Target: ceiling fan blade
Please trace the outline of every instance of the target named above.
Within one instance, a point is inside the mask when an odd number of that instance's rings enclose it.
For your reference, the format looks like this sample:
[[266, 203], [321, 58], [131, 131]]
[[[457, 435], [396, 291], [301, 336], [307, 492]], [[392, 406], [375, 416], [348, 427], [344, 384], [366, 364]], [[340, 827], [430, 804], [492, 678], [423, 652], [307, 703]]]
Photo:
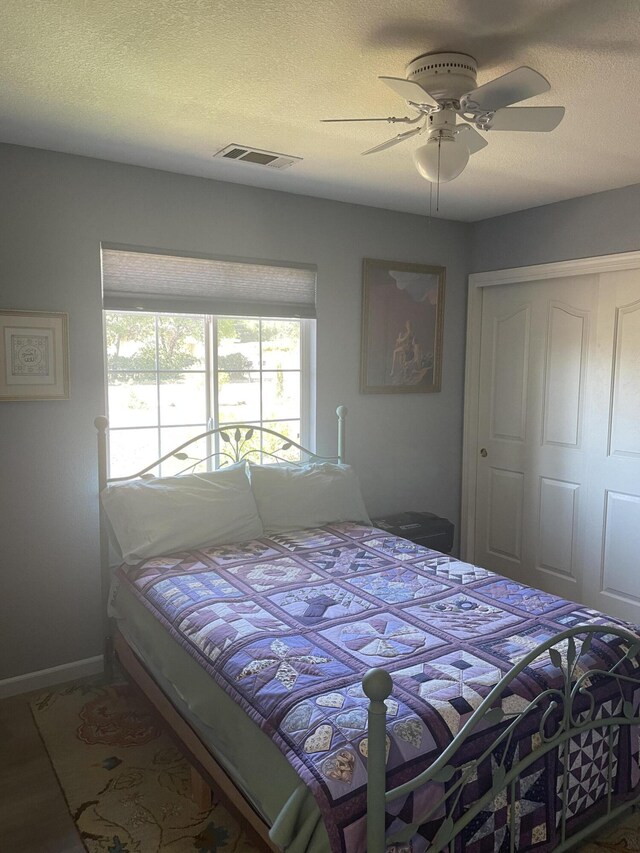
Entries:
[[565, 107], [512, 107], [498, 110], [487, 127], [488, 130], [525, 131], [536, 132], [546, 132], [554, 130], [563, 118], [565, 111]]
[[495, 111], [501, 108], [546, 92], [550, 89], [550, 84], [543, 76], [529, 67], [522, 66], [475, 89], [463, 96], [461, 100], [463, 110], [474, 109], [485, 111]]
[[392, 89], [397, 94], [404, 99], [415, 104], [425, 104], [431, 106], [438, 106], [438, 102], [417, 83], [401, 78], [381, 76], [378, 79], [382, 81]]
[[324, 119], [320, 121], [324, 123], [349, 122], [363, 122], [384, 121], [392, 123], [405, 121], [405, 119], [401, 119], [394, 117], [377, 117], [375, 118], [346, 118]]
[[362, 156], [381, 151], [391, 147], [411, 137], [422, 132], [423, 128], [421, 127], [417, 127], [396, 136], [364, 152]]
[[467, 145], [469, 149], [469, 153], [472, 154], [476, 153], [488, 145], [487, 140], [482, 137], [474, 128], [467, 124], [461, 124], [456, 126], [457, 132]]

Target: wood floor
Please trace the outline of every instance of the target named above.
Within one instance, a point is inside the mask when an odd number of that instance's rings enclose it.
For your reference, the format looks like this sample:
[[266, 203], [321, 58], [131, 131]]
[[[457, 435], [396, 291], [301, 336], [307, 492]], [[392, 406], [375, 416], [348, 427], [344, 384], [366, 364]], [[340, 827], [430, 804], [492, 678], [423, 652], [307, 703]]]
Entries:
[[0, 700], [0, 852], [5, 853], [84, 853], [85, 849], [68, 812], [64, 798], [32, 717], [29, 705], [30, 698], [43, 692], [32, 693]]

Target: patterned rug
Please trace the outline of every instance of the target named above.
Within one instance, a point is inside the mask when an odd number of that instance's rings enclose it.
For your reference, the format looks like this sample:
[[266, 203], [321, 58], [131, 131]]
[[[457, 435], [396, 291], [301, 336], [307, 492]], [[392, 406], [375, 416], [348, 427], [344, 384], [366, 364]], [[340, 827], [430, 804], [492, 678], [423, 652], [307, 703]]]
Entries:
[[183, 853], [257, 853], [256, 847], [248, 841], [237, 823], [219, 803], [209, 810], [201, 811], [191, 798], [189, 766], [166, 733], [162, 731], [144, 699], [130, 686], [123, 683], [106, 687], [94, 682], [84, 682], [40, 695], [31, 704], [33, 714], [75, 823], [86, 848], [91, 853], [154, 853], [159, 850]]
[[607, 829], [596, 839], [580, 847], [580, 853], [635, 853], [640, 850], [640, 812], [636, 811], [635, 813], [625, 813], [617, 823], [614, 829]]
[[[159, 726], [144, 699], [127, 683], [104, 686], [96, 682], [83, 682], [42, 694], [31, 703], [32, 711], [79, 833], [89, 853], [153, 853], [163, 851], [174, 853], [258, 853], [239, 826], [222, 805], [216, 803], [210, 810], [200, 811], [191, 798], [189, 766], [168, 736]], [[640, 853], [640, 813], [628, 813], [610, 830], [579, 848], [582, 853]]]

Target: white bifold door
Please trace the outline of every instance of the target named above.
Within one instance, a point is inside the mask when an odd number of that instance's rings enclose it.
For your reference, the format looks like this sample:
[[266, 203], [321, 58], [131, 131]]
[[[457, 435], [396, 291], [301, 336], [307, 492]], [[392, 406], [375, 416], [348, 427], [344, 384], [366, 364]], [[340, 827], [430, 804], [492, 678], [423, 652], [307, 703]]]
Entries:
[[515, 284], [490, 286], [483, 289], [476, 485], [474, 562], [517, 580], [640, 624], [640, 269]]

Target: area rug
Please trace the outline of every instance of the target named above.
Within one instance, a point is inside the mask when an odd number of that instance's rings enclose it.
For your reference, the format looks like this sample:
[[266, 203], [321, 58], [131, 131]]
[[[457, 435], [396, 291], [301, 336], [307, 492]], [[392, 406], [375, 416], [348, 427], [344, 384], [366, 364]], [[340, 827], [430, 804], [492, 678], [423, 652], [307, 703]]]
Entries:
[[[32, 712], [80, 835], [89, 853], [213, 853], [258, 853], [238, 824], [221, 804], [217, 803], [209, 810], [201, 811], [191, 798], [189, 766], [152, 713], [144, 698], [126, 682], [105, 686], [98, 682], [82, 682], [42, 694], [31, 703]], [[628, 813], [609, 830], [578, 848], [584, 853], [640, 853], [640, 813]]]
[[640, 812], [626, 812], [614, 825], [615, 828], [606, 830], [596, 839], [584, 844], [580, 849], [581, 853], [637, 853], [640, 849]]
[[154, 853], [158, 851], [183, 853], [257, 853], [257, 848], [249, 842], [238, 824], [218, 802], [209, 810], [200, 810], [191, 797], [189, 766], [150, 711], [147, 702], [130, 685], [123, 683], [104, 686], [99, 683], [84, 682], [42, 694], [31, 703], [32, 712], [83, 843], [90, 853]]

